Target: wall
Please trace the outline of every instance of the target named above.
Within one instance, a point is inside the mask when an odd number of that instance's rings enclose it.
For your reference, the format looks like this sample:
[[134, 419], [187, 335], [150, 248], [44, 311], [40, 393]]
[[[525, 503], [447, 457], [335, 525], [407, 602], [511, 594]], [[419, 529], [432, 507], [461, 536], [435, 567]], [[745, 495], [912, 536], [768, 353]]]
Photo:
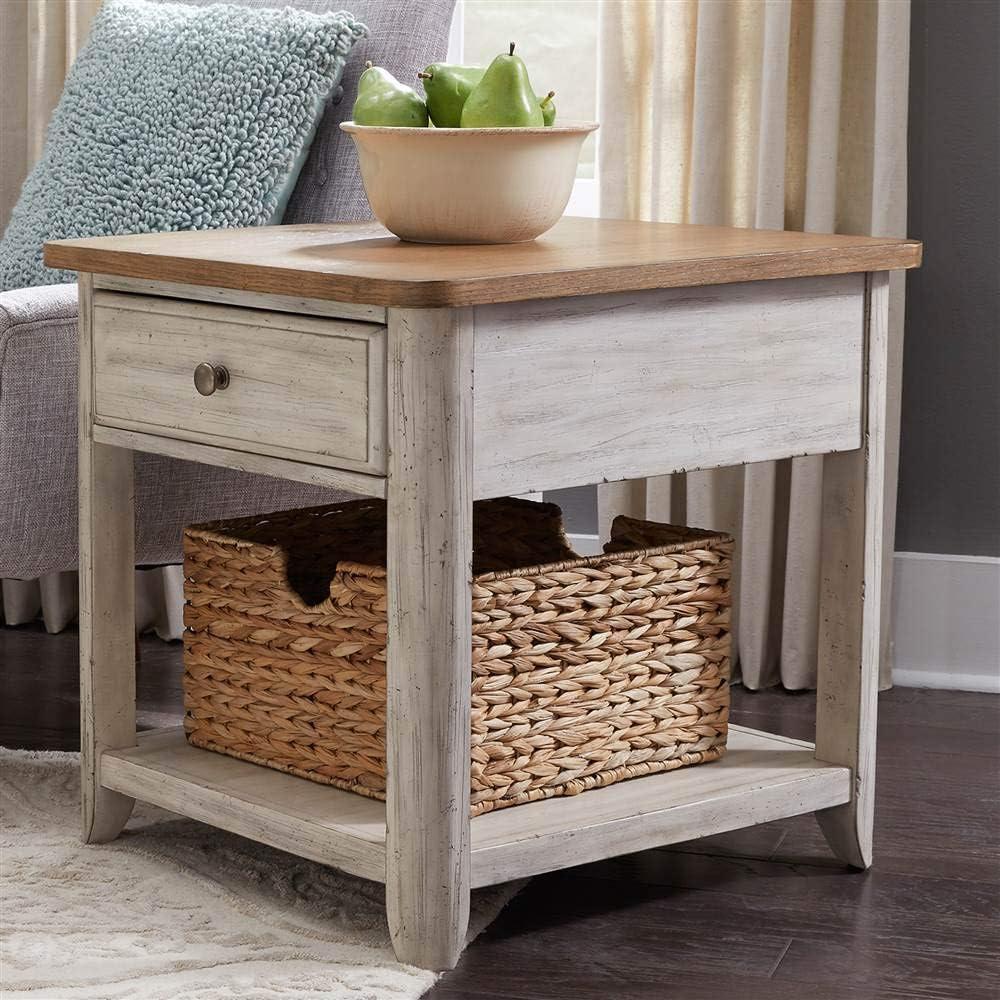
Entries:
[[1000, 4], [981, 0], [912, 0], [909, 205], [908, 234], [925, 241], [924, 267], [908, 275], [902, 409], [902, 427], [896, 549], [900, 551], [1000, 556], [1000, 73], [998, 67]]

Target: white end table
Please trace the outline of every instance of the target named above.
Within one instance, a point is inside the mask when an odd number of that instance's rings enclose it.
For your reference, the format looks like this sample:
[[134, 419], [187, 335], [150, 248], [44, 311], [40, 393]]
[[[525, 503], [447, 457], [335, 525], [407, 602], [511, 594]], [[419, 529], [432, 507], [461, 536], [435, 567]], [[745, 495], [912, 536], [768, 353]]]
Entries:
[[[436, 970], [454, 966], [465, 940], [471, 888], [813, 811], [838, 857], [861, 869], [871, 864], [883, 502], [888, 270], [918, 266], [922, 247], [911, 241], [566, 218], [537, 242], [511, 246], [443, 247], [402, 244], [374, 226], [301, 226], [76, 240], [48, 244], [47, 263], [80, 271], [81, 676], [84, 840], [101, 843], [119, 835], [136, 798], [385, 884], [390, 928], [399, 959]], [[473, 499], [830, 452], [825, 466], [821, 629], [816, 745], [733, 726], [728, 755], [719, 762], [469, 818], [471, 513]], [[385, 804], [187, 745], [181, 729], [136, 734], [133, 628], [133, 451], [145, 451], [387, 497], [389, 513], [388, 792]]]

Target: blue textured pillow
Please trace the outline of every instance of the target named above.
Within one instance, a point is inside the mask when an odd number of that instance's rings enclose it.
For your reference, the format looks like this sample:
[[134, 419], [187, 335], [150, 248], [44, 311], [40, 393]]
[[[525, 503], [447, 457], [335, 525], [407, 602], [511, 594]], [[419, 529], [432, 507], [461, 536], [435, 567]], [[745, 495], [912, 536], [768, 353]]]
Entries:
[[368, 30], [348, 13], [314, 14], [294, 9], [250, 8], [221, 4], [203, 7], [129, 0], [107, 0], [93, 22], [90, 37], [73, 66], [50, 124], [42, 158], [25, 182], [0, 246], [0, 290], [73, 280], [72, 273], [44, 268], [41, 248], [48, 239], [176, 230], [248, 226], [279, 223], [328, 98], [340, 78], [350, 49]]

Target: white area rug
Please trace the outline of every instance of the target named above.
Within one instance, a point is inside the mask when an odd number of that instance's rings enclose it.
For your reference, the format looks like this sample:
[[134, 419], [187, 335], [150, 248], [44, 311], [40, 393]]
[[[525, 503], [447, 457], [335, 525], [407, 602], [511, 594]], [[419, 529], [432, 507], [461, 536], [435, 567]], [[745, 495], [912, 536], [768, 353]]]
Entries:
[[[437, 976], [396, 962], [389, 941], [381, 886], [139, 803], [124, 835], [109, 845], [85, 846], [79, 840], [77, 755], [0, 750], [0, 904], [3, 913], [0, 994], [7, 1000], [335, 1000], [408, 1000], [422, 996]], [[511, 885], [474, 893], [470, 938], [487, 927], [519, 886]]]

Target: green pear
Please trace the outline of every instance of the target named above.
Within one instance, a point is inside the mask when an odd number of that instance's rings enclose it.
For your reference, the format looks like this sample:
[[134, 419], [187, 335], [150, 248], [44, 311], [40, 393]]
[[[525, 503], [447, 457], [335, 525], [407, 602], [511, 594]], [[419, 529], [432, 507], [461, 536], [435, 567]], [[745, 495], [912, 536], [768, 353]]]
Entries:
[[519, 56], [514, 55], [514, 43], [510, 43], [509, 53], [498, 55], [486, 70], [478, 84], [471, 91], [462, 110], [460, 125], [464, 128], [513, 127], [540, 127], [544, 125], [544, 116], [531, 85], [526, 67]]
[[553, 99], [556, 91], [550, 90], [545, 97], [539, 101], [539, 105], [542, 111], [544, 124], [546, 126], [553, 126], [556, 116], [556, 107]]
[[471, 91], [481, 80], [485, 72], [483, 67], [438, 63], [432, 63], [417, 75], [422, 81], [427, 100], [428, 111], [433, 124], [438, 127], [459, 127], [463, 107]]
[[367, 61], [366, 68], [359, 79], [357, 96], [353, 110], [353, 120], [358, 124], [372, 126], [428, 127], [428, 113], [426, 105], [414, 89], [401, 83], [386, 70]]

